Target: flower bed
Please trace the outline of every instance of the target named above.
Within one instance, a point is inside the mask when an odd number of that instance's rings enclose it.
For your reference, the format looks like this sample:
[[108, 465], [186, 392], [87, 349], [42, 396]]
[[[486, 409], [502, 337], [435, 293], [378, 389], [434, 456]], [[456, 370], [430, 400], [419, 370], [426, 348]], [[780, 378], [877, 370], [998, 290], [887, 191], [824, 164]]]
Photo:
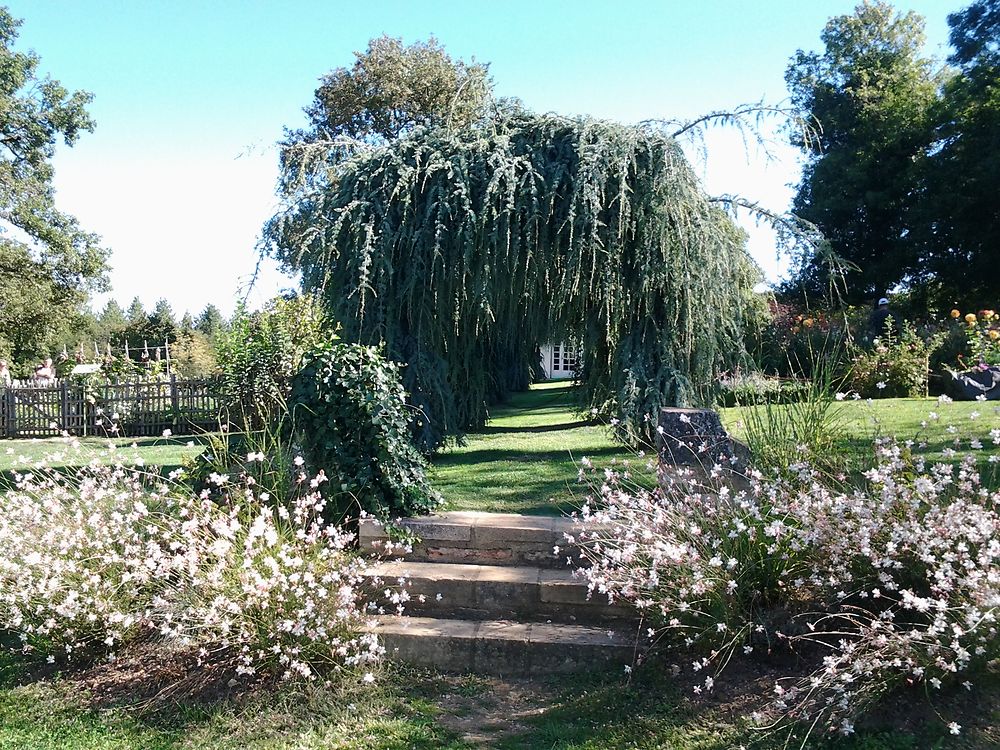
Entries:
[[37, 466], [18, 475], [16, 488], [0, 495], [0, 631], [16, 638], [18, 652], [53, 662], [99, 655], [112, 658], [123, 645], [140, 638], [158, 637], [189, 650], [198, 660], [229, 661], [238, 674], [249, 675], [259, 671], [311, 678], [332, 667], [366, 671], [382, 657], [382, 649], [369, 627], [371, 614], [386, 607], [401, 610], [407, 596], [401, 583], [385, 588], [384, 597], [370, 597], [363, 577], [368, 563], [352, 551], [353, 535], [323, 520], [322, 476], [297, 478], [301, 490], [288, 506], [271, 506], [269, 497], [250, 482], [235, 483], [223, 476], [212, 477], [220, 492], [195, 494], [183, 485], [122, 462], [110, 466], [92, 464], [68, 477]]
[[[708, 482], [674, 474], [653, 492], [628, 486], [627, 475], [607, 470], [580, 515], [583, 530], [574, 541], [582, 547], [585, 566], [579, 569], [593, 591], [630, 601], [649, 617], [649, 634], [658, 645], [689, 650], [691, 670], [701, 677], [696, 692], [710, 690], [733, 654], [787, 651], [815, 659], [809, 675], [777, 680], [772, 714], [756, 716], [761, 724], [795, 722], [851, 733], [855, 719], [900, 685], [921, 682], [934, 691], [949, 683], [973, 687], [978, 673], [1000, 656], [997, 616], [1000, 604], [1000, 494], [983, 488], [971, 455], [958, 464], [928, 464], [911, 456], [908, 444], [887, 441], [876, 444], [873, 465], [858, 486], [843, 486], [801, 463], [791, 479], [772, 479], [753, 472], [739, 491], [728, 489], [717, 472]], [[1000, 444], [1000, 431], [992, 431], [990, 440]]]

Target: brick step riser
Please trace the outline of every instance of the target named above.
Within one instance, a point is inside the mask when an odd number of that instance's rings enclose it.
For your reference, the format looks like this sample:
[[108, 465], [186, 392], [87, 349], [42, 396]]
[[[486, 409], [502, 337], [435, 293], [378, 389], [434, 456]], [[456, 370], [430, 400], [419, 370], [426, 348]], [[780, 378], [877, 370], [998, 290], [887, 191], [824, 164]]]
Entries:
[[501, 619], [529, 622], [569, 624], [604, 625], [615, 627], [632, 624], [636, 619], [631, 613], [622, 611], [616, 608], [565, 605], [557, 607], [524, 609], [514, 608], [491, 607], [487, 609], [473, 607], [447, 606], [429, 601], [424, 603], [414, 602], [406, 602], [404, 613], [411, 616], [482, 621]]
[[[573, 566], [580, 566], [580, 561], [574, 549], [565, 548], [565, 541], [560, 544], [560, 553], [558, 557], [553, 552], [556, 543], [543, 545], [519, 545], [512, 543], [504, 547], [482, 548], [474, 548], [418, 543], [413, 544], [411, 552], [400, 555], [401, 559], [416, 562], [429, 562], [503, 566], [510, 567], [524, 566], [539, 567], [552, 570], [565, 570], [570, 568], [566, 558], [572, 555]], [[362, 546], [362, 551], [378, 554], [378, 547]]]
[[488, 581], [443, 580], [429, 580], [412, 577], [408, 579], [407, 591], [411, 599], [406, 604], [406, 611], [414, 615], [478, 620], [497, 619], [509, 619], [574, 623], [601, 623], [609, 621], [630, 621], [638, 618], [633, 609], [620, 605], [609, 605], [606, 599], [602, 602], [597, 594], [593, 599], [587, 600], [587, 588], [585, 584], [552, 586], [537, 584]]
[[[575, 565], [581, 564], [576, 548], [566, 543], [566, 534], [575, 531], [573, 523], [567, 519], [519, 517], [506, 526], [503, 521], [488, 523], [481, 517], [473, 517], [469, 520], [445, 516], [405, 519], [400, 523], [417, 538], [412, 544], [412, 552], [402, 556], [409, 561], [509, 566], [528, 566], [552, 569], [568, 569], [567, 558], [571, 556]], [[388, 536], [383, 528], [364, 522], [358, 535], [362, 552], [381, 554]], [[558, 554], [553, 550], [559, 548]]]
[[[549, 637], [553, 628], [566, 626], [513, 623], [502, 624], [494, 622], [464, 623], [453, 621], [458, 630], [431, 633], [400, 630], [380, 634], [389, 658], [410, 665], [433, 668], [444, 672], [507, 676], [545, 676], [557, 673], [569, 673], [604, 668], [622, 669], [634, 662], [636, 651], [632, 642], [618, 634], [612, 638], [596, 637], [584, 642], [570, 642]], [[478, 633], [470, 629], [480, 625]]]

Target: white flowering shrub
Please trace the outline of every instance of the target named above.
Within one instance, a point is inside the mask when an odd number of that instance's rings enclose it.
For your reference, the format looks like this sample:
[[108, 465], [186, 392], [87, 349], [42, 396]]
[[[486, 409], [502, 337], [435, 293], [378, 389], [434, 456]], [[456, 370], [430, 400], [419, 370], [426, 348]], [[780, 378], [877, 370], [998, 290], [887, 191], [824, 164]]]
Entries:
[[137, 472], [119, 467], [101, 467], [81, 473], [77, 483], [53, 473], [34, 471], [21, 476], [15, 489], [0, 495], [0, 629], [14, 633], [23, 641], [24, 649], [48, 654], [51, 659], [97, 648], [111, 652], [122, 642], [135, 636], [149, 621], [150, 592], [156, 582], [169, 576], [175, 563], [170, 548], [170, 532], [163, 515], [151, 509], [159, 501], [149, 496]]
[[976, 673], [1000, 655], [997, 618], [1000, 607], [1000, 494], [983, 487], [973, 455], [954, 463], [929, 464], [911, 455], [911, 446], [883, 440], [875, 445], [874, 465], [854, 486], [832, 484], [829, 476], [800, 463], [791, 478], [769, 480], [757, 472], [745, 478], [738, 491], [729, 489], [717, 468], [705, 482], [679, 475], [652, 492], [625, 487], [622, 476], [608, 470], [580, 516], [582, 530], [574, 539], [584, 564], [579, 571], [592, 589], [631, 602], [650, 618], [650, 636], [690, 646], [692, 670], [701, 674], [696, 691], [710, 690], [731, 655], [785, 647], [815, 659], [816, 670], [777, 681], [773, 715], [758, 720], [796, 721], [848, 733], [855, 718], [890, 691], [906, 683], [925, 683], [932, 691], [951, 681], [972, 689]]
[[67, 477], [35, 465], [19, 475], [16, 487], [0, 496], [0, 631], [16, 637], [20, 650], [56, 660], [80, 654], [112, 656], [123, 643], [142, 636], [159, 637], [197, 653], [199, 662], [208, 658], [232, 662], [240, 675], [266, 671], [288, 677], [310, 677], [327, 668], [363, 668], [378, 661], [383, 650], [372, 630], [371, 615], [388, 608], [401, 613], [406, 597], [404, 582], [395, 581], [375, 594], [365, 571], [371, 565], [352, 551], [353, 535], [323, 520], [322, 477], [301, 477], [301, 492], [289, 506], [274, 507], [265, 493], [248, 483], [233, 484], [225, 477], [214, 477], [220, 492], [196, 494], [180, 483], [122, 464], [106, 466], [95, 463]]
[[735, 493], [717, 481], [703, 482], [690, 470], [677, 471], [654, 490], [628, 486], [627, 475], [608, 470], [596, 496], [586, 502], [580, 512], [581, 532], [567, 540], [578, 547], [586, 564], [578, 571], [585, 576], [591, 591], [631, 602], [652, 621], [656, 636], [691, 646], [696, 643], [717, 653], [752, 642], [752, 630], [759, 627], [787, 599], [786, 582], [804, 574], [808, 566], [804, 555], [795, 554], [788, 536], [776, 532], [776, 518], [752, 493]]

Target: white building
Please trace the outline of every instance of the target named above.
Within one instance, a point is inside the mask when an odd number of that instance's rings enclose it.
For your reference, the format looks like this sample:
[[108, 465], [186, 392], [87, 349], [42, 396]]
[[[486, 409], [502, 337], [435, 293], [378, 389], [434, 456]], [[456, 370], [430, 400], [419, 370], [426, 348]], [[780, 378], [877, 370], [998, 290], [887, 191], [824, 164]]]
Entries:
[[547, 379], [567, 379], [575, 377], [577, 365], [577, 348], [571, 343], [562, 342], [554, 344], [548, 344], [540, 346], [542, 367]]

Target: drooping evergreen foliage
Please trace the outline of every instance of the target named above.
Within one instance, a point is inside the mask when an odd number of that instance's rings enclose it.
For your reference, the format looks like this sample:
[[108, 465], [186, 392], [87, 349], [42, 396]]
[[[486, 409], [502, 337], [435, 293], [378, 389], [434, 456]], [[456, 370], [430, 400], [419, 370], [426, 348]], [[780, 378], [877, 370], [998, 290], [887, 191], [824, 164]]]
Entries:
[[583, 351], [581, 382], [588, 404], [618, 418], [629, 438], [645, 437], [658, 407], [697, 401], [723, 367], [741, 356], [741, 322], [757, 272], [745, 249], [745, 236], [705, 194], [676, 141], [658, 129], [552, 116], [519, 115], [462, 131], [418, 128], [401, 139], [308, 169], [288, 205], [266, 228], [269, 252], [301, 275], [304, 288], [322, 295], [342, 327], [342, 338], [366, 344], [384, 343], [390, 358], [406, 363], [403, 382], [423, 414], [417, 439], [430, 450], [446, 437], [486, 423], [489, 405], [528, 385], [539, 344], [564, 338], [577, 340]]

